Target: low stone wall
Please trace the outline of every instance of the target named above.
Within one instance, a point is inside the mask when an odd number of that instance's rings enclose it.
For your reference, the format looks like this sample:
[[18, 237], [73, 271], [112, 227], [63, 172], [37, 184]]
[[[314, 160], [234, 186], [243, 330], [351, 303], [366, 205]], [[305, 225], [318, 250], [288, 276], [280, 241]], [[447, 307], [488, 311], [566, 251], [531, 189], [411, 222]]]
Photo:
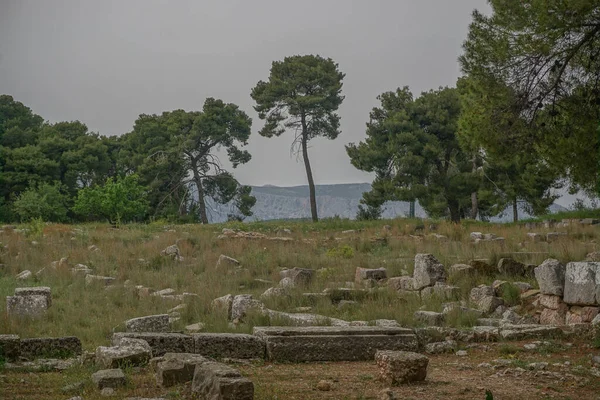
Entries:
[[0, 354], [5, 357], [8, 361], [18, 361], [19, 359], [32, 360], [38, 358], [66, 358], [82, 354], [82, 348], [81, 341], [76, 337], [42, 338], [29, 338], [21, 339], [16, 335], [0, 335]]

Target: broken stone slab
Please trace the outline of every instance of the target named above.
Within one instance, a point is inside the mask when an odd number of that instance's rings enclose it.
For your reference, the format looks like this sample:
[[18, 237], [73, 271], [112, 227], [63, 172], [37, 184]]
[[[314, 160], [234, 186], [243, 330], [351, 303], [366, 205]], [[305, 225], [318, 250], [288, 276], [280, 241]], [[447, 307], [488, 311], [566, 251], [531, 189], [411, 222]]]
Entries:
[[225, 315], [228, 320], [231, 320], [231, 315], [232, 307], [234, 296], [230, 294], [214, 299], [211, 303], [211, 309], [215, 312]]
[[502, 298], [493, 296], [484, 296], [477, 301], [477, 308], [486, 314], [489, 314], [496, 310], [500, 306], [504, 305], [504, 301]]
[[192, 385], [192, 392], [197, 394], [198, 398], [220, 400], [254, 400], [254, 385], [250, 380], [242, 376], [236, 369], [220, 363], [214, 362], [206, 362], [196, 366], [194, 373]]
[[466, 264], [453, 264], [449, 269], [450, 274], [455, 275], [469, 275], [474, 272], [474, 268], [470, 265]]
[[192, 336], [179, 333], [147, 333], [125, 332], [116, 332], [118, 333], [113, 333], [111, 342], [112, 346], [119, 346], [122, 339], [125, 338], [132, 338], [145, 340], [151, 347], [153, 356], [157, 357], [165, 354], [166, 353], [194, 353], [194, 340]]
[[540, 265], [534, 269], [535, 277], [540, 288], [540, 293], [550, 295], [563, 296], [565, 283], [565, 266], [556, 259], [547, 259]]
[[234, 297], [232, 302], [230, 320], [240, 320], [244, 318], [249, 310], [256, 310], [261, 313], [265, 313], [265, 306], [261, 301], [253, 299], [253, 296], [249, 294], [245, 294], [241, 295], [237, 295]]
[[141, 317], [130, 319], [125, 322], [126, 330], [128, 332], [167, 332], [170, 330], [169, 315], [167, 314], [162, 314], [160, 315], [154, 315]]
[[564, 296], [563, 301], [568, 304], [573, 305], [597, 305], [600, 298], [600, 262], [571, 262], [566, 265]]
[[285, 297], [289, 297], [289, 294], [287, 289], [282, 287], [271, 287], [266, 290], [262, 293], [260, 297], [261, 299], [278, 298]]
[[79, 359], [75, 358], [65, 359], [45, 358], [43, 359], [38, 359], [31, 361], [22, 361], [15, 363], [6, 362], [3, 367], [8, 370], [12, 370], [30, 373], [33, 372], [60, 372], [74, 367], [80, 365]]
[[115, 283], [116, 279], [116, 278], [112, 277], [93, 275], [88, 273], [85, 277], [85, 284], [88, 285], [96, 283], [104, 284], [105, 286], [109, 286]]
[[18, 274], [16, 277], [17, 280], [25, 280], [31, 278], [33, 274], [32, 273], [30, 270], [25, 270]]
[[425, 345], [425, 352], [429, 354], [434, 354], [451, 353], [455, 352], [458, 346], [456, 340], [445, 340], [447, 341], [430, 343]]
[[51, 287], [27, 287], [25, 288], [15, 288], [14, 293], [15, 296], [26, 296], [35, 295], [44, 296], [47, 301], [47, 306], [50, 307], [52, 303]]
[[423, 381], [426, 379], [429, 359], [425, 356], [419, 353], [404, 351], [384, 351], [378, 350], [375, 355], [375, 360], [379, 368], [379, 379], [389, 385], [396, 385], [414, 382]]
[[557, 310], [562, 307], [566, 306], [561, 297], [560, 296], [550, 295], [540, 295], [538, 298], [538, 302], [540, 306], [550, 309]]
[[598, 307], [587, 307], [573, 306], [568, 309], [566, 316], [565, 323], [568, 325], [582, 324], [587, 323], [591, 323], [598, 314]]
[[184, 259], [181, 255], [180, 250], [176, 244], [169, 246], [160, 252], [161, 256], [169, 257], [176, 261], [182, 262]]
[[77, 264], [72, 268], [71, 269], [71, 273], [74, 275], [81, 275], [85, 276], [90, 274], [94, 271], [93, 270], [87, 266], [83, 264]]
[[239, 261], [231, 257], [221, 254], [219, 257], [218, 262], [217, 260], [216, 268], [225, 267], [237, 267], [241, 264], [240, 263]]
[[387, 272], [386, 268], [369, 269], [365, 268], [357, 267], [355, 271], [355, 282], [361, 284], [363, 281], [371, 279], [377, 281], [382, 280], [387, 278]]
[[445, 282], [446, 276], [444, 266], [431, 254], [415, 254], [415, 263], [413, 276], [414, 280], [414, 290], [420, 290], [428, 286], [432, 286], [437, 282]]
[[129, 338], [123, 338], [118, 346], [107, 347], [99, 346], [96, 350], [96, 363], [104, 368], [116, 368], [128, 366], [143, 366], [147, 364], [152, 357], [152, 353], [151, 348], [145, 340]]
[[443, 326], [445, 319], [445, 315], [441, 313], [429, 311], [416, 311], [413, 316], [418, 321], [426, 325], [431, 326]]
[[121, 369], [108, 369], [95, 372], [92, 376], [92, 380], [97, 388], [101, 390], [105, 388], [117, 388], [126, 385], [126, 377]]
[[207, 359], [202, 356], [197, 354], [181, 353], [166, 353], [156, 365], [156, 381], [158, 386], [163, 387], [171, 387], [182, 383], [191, 382], [193, 379], [194, 373], [196, 366], [208, 361]]
[[499, 273], [510, 276], [523, 276], [526, 272], [526, 268], [524, 264], [515, 260], [511, 258], [501, 258], [498, 262], [497, 268]]
[[264, 359], [266, 350], [264, 341], [259, 337], [247, 334], [213, 333], [203, 333], [201, 334], [193, 334], [195, 353], [200, 355], [217, 359], [229, 358], [234, 359]]
[[316, 314], [304, 313], [290, 313], [266, 309], [265, 310], [265, 315], [268, 315], [271, 320], [283, 320], [285, 325], [296, 326], [319, 326], [323, 325], [340, 326], [348, 326], [349, 322], [339, 319]]
[[20, 340], [20, 357], [26, 359], [30, 360], [38, 358], [65, 358], [82, 354], [82, 348], [81, 341], [76, 337], [71, 336], [69, 337], [59, 337], [55, 338], [51, 337], [39, 338], [26, 338]]
[[14, 361], [18, 360], [20, 353], [20, 338], [18, 335], [8, 334], [0, 334], [0, 357], [7, 361]]
[[418, 347], [418, 342], [413, 330], [405, 328], [367, 326], [337, 327], [325, 326], [317, 327], [254, 327], [254, 335], [263, 338], [266, 344], [267, 356], [269, 360], [281, 362], [340, 361], [348, 361], [373, 360], [376, 349], [399, 350], [406, 350], [415, 351]]
[[541, 311], [539, 322], [543, 325], [551, 325], [560, 326], [565, 325], [566, 321], [566, 317], [568, 310], [568, 306], [562, 302], [556, 309], [546, 308]]
[[432, 297], [436, 297], [445, 301], [450, 300], [456, 299], [460, 297], [460, 287], [448, 285], [444, 283], [440, 282], [436, 282], [435, 286], [426, 287], [421, 290], [421, 298], [424, 300], [428, 299]]
[[389, 278], [387, 284], [395, 290], [398, 291], [410, 291], [415, 290], [415, 285], [414, 278], [409, 276], [402, 276], [398, 277]]
[[500, 337], [505, 340], [520, 340], [558, 338], [563, 335], [563, 331], [557, 326], [543, 325], [517, 325], [507, 326], [505, 325], [500, 331]]
[[291, 280], [291, 284], [293, 287], [300, 286], [306, 286], [310, 284], [314, 276], [315, 271], [312, 269], [293, 267], [295, 268], [284, 270], [280, 272], [280, 277], [282, 280], [288, 278]]
[[42, 295], [31, 295], [27, 296], [6, 296], [7, 315], [10, 317], [35, 318], [39, 318], [47, 312], [48, 306], [47, 297]]

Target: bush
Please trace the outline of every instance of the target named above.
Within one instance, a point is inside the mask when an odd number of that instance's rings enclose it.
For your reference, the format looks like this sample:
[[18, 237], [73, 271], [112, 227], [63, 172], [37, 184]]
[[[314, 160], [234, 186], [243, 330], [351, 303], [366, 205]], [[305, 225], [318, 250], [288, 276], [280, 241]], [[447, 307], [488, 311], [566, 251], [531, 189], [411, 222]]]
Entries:
[[68, 196], [61, 192], [61, 186], [59, 183], [52, 185], [45, 183], [35, 187], [31, 187], [19, 195], [13, 205], [13, 209], [21, 221], [29, 221], [35, 219], [40, 219], [51, 222], [65, 222], [67, 219], [67, 206]]

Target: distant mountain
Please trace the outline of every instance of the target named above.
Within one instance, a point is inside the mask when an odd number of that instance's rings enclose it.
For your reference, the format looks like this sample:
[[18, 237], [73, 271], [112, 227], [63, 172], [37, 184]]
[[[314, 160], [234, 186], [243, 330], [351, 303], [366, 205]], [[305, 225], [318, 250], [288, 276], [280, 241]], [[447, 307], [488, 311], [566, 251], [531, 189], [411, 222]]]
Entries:
[[[253, 209], [254, 215], [248, 220], [298, 219], [311, 217], [308, 185], [288, 187], [280, 187], [269, 185], [252, 187], [252, 195], [256, 196], [257, 202]], [[316, 185], [318, 213], [321, 218], [338, 216], [342, 218], [355, 218], [363, 192], [370, 191], [371, 186], [367, 183]], [[409, 212], [409, 202], [387, 202], [384, 206], [383, 218], [391, 218], [407, 216]], [[208, 204], [210, 222], [222, 222], [227, 220], [227, 215], [233, 211], [230, 205], [222, 205]], [[503, 216], [493, 219], [499, 222], [512, 221], [512, 209], [507, 209]], [[417, 202], [415, 212], [417, 217], [426, 217], [426, 213]], [[550, 207], [552, 212], [565, 211], [564, 207], [555, 204]], [[530, 216], [521, 210], [520, 218], [526, 218]]]

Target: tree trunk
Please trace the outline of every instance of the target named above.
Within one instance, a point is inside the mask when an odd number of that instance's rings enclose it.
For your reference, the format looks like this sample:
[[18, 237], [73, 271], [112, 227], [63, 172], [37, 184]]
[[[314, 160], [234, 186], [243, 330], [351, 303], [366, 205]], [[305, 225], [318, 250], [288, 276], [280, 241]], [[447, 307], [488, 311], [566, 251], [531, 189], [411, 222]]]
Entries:
[[478, 199], [477, 192], [473, 192], [471, 195], [471, 200], [472, 204], [471, 211], [471, 216], [470, 214], [471, 219], [476, 220], [478, 215]]
[[452, 223], [460, 223], [460, 213], [458, 201], [448, 201], [448, 205], [450, 213], [450, 219]]
[[208, 224], [208, 221], [204, 196], [204, 192], [201, 178], [194, 168], [194, 181], [196, 185], [198, 193], [198, 201], [200, 217], [202, 224]]
[[317, 207], [316, 200], [316, 195], [313, 177], [307, 151], [307, 147], [308, 135], [306, 122], [304, 114], [302, 117], [302, 138], [301, 142], [303, 158], [304, 163], [306, 171], [308, 181], [310, 196], [310, 202], [312, 219], [313, 223], [318, 221]]
[[517, 200], [515, 197], [513, 200], [513, 222], [517, 222], [519, 221], [518, 212], [518, 205]]

